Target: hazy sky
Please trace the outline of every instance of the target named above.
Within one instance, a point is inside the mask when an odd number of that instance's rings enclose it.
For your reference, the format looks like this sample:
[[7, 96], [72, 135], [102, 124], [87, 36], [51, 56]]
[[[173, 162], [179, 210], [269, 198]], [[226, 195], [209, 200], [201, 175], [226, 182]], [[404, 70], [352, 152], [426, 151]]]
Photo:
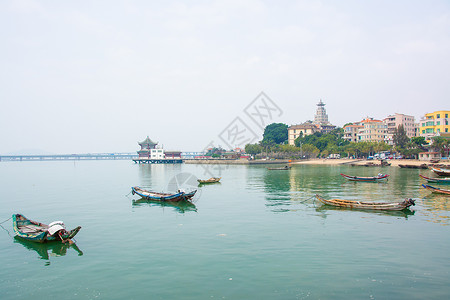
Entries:
[[137, 143], [148, 135], [167, 149], [189, 151], [201, 150], [210, 144], [238, 146], [247, 139], [230, 138], [229, 130], [252, 132], [260, 139], [262, 132], [250, 110], [260, 107], [254, 100], [262, 92], [271, 99], [272, 110], [266, 110], [264, 123], [281, 122], [291, 125], [313, 119], [319, 99], [323, 99], [331, 123], [339, 126], [368, 116], [380, 119], [397, 112], [415, 116], [418, 121], [425, 113], [450, 108], [450, 1], [241, 1], [14, 1], [2, 0], [0, 4], [0, 155], [31, 148], [54, 153], [129, 152], [139, 150]]

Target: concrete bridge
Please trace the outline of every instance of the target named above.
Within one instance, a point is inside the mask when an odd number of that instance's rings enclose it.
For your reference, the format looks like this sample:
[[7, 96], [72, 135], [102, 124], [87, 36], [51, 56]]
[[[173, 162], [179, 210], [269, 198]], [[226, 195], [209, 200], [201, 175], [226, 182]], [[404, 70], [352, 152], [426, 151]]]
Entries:
[[76, 154], [66, 154], [44, 155], [0, 155], [0, 161], [54, 161], [77, 160], [130, 160], [138, 157], [136, 153], [119, 153], [115, 152], [113, 153], [98, 153]]

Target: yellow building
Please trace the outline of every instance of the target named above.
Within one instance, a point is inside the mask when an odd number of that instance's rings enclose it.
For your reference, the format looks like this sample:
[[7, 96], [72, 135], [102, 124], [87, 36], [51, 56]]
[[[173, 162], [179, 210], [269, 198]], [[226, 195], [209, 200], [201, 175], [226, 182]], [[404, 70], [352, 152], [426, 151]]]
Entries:
[[439, 135], [442, 133], [450, 133], [450, 118], [449, 120], [450, 115], [450, 111], [446, 110], [442, 110], [440, 111], [436, 111], [432, 113], [425, 114], [425, 115], [420, 121], [420, 136], [424, 136], [427, 141], [430, 141], [432, 137]]
[[359, 129], [358, 138], [358, 142], [366, 141], [369, 142], [386, 142], [388, 137], [387, 136], [387, 125], [382, 121], [367, 117], [366, 119], [365, 119], [358, 123], [364, 127]]
[[318, 127], [315, 125], [311, 123], [306, 122], [300, 125], [293, 125], [288, 128], [288, 139], [289, 145], [295, 145], [294, 140], [301, 136], [303, 136], [310, 135], [314, 133], [319, 131]]

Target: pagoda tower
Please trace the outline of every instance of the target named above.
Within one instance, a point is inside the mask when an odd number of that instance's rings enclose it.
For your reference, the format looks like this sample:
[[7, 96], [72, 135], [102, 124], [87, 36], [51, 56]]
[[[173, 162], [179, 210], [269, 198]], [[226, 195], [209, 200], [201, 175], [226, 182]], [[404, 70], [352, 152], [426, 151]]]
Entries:
[[152, 149], [156, 149], [156, 145], [159, 144], [154, 142], [147, 136], [147, 138], [143, 141], [139, 143], [138, 143], [141, 147], [142, 148], [138, 151], [137, 152], [140, 158], [147, 158], [151, 157], [151, 155]]
[[319, 125], [322, 124], [329, 124], [328, 117], [328, 116], [324, 107], [326, 105], [322, 102], [321, 98], [319, 102], [317, 105], [318, 108], [314, 117], [314, 123]]

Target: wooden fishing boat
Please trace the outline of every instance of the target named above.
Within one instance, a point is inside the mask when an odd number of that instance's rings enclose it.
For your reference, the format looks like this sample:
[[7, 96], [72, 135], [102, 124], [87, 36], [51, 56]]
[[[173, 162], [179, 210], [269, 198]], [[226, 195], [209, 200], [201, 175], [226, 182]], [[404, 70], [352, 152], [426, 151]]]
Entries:
[[335, 199], [331, 199], [327, 200], [316, 194], [316, 198], [321, 202], [328, 205], [339, 207], [355, 209], [378, 210], [383, 210], [400, 211], [406, 209], [412, 205], [415, 205], [415, 201], [411, 199], [406, 199], [401, 202], [395, 202], [391, 203], [387, 202], [366, 202], [347, 200]]
[[433, 172], [434, 172], [440, 176], [450, 176], [450, 169], [438, 168], [432, 168], [434, 167], [431, 168]]
[[280, 167], [268, 168], [268, 170], [287, 170], [291, 169], [291, 166], [283, 166], [285, 167]]
[[391, 175], [383, 174], [378, 174], [377, 176], [369, 177], [364, 177], [352, 176], [341, 173], [340, 175], [345, 178], [352, 181], [356, 181], [371, 182], [380, 181], [388, 178]]
[[437, 193], [448, 195], [450, 195], [450, 190], [443, 189], [435, 187], [428, 185], [422, 184], [423, 187], [428, 190], [432, 192]]
[[157, 201], [175, 201], [173, 202], [185, 200], [185, 193], [181, 191], [180, 191], [176, 193], [165, 193], [155, 192], [143, 189], [137, 186], [133, 187], [132, 188], [132, 195], [136, 194], [140, 196], [145, 199]]
[[184, 199], [187, 200], [188, 200], [192, 199], [195, 195], [197, 191], [198, 190], [194, 190], [188, 193], [185, 193], [184, 195]]
[[404, 168], [421, 169], [428, 169], [428, 166], [425, 164], [417, 165], [400, 164], [398, 165], [400, 168]]
[[74, 237], [79, 231], [82, 228], [79, 226], [74, 229], [67, 231], [63, 222], [59, 221], [53, 222], [47, 225], [39, 222], [33, 221], [27, 218], [20, 214], [15, 214], [12, 216], [13, 224], [13, 229], [16, 236], [26, 240], [36, 242], [43, 243], [53, 241], [67, 241]]
[[432, 178], [421, 175], [419, 175], [421, 178], [426, 180], [427, 182], [436, 183], [450, 184], [450, 177], [442, 178]]
[[196, 180], [201, 184], [216, 183], [220, 181], [221, 177], [217, 178], [218, 177], [212, 177], [206, 180], [202, 180], [200, 179]]

